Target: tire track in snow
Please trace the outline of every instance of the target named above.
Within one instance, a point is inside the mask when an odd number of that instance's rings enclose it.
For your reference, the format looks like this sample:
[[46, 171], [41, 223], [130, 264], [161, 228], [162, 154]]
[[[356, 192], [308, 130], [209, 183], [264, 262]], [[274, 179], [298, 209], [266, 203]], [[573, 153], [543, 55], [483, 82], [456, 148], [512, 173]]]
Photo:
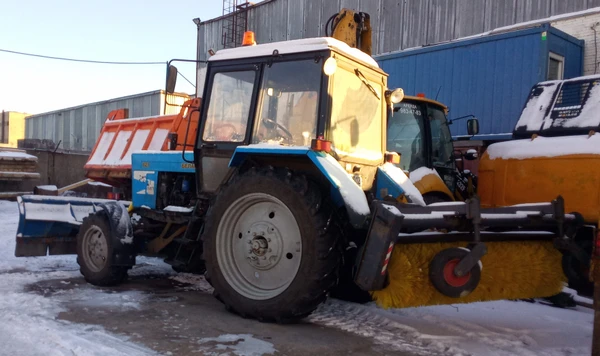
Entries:
[[467, 355], [463, 351], [447, 345], [442, 342], [442, 338], [426, 337], [414, 328], [399, 323], [383, 315], [375, 313], [372, 306], [345, 302], [334, 299], [329, 299], [307, 318], [309, 322], [323, 326], [337, 328], [364, 337], [370, 338], [381, 344], [396, 350], [421, 355]]

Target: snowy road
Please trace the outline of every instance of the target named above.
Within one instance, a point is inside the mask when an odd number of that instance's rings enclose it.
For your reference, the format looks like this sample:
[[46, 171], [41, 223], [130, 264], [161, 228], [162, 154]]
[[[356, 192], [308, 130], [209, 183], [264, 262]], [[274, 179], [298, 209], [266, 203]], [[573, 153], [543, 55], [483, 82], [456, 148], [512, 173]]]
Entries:
[[86, 284], [79, 274], [74, 256], [53, 256], [41, 258], [14, 258], [14, 238], [18, 220], [17, 203], [0, 201], [0, 346], [0, 355], [248, 355], [278, 354], [285, 355], [317, 354], [324, 355], [344, 355], [349, 353], [365, 355], [590, 355], [593, 313], [584, 307], [566, 310], [535, 304], [508, 301], [394, 310], [383, 310], [371, 305], [359, 305], [332, 300], [324, 304], [304, 323], [293, 325], [264, 324], [230, 315], [210, 294], [211, 287], [199, 276], [172, 273], [170, 267], [156, 259], [140, 258], [129, 282], [119, 287], [101, 289]]

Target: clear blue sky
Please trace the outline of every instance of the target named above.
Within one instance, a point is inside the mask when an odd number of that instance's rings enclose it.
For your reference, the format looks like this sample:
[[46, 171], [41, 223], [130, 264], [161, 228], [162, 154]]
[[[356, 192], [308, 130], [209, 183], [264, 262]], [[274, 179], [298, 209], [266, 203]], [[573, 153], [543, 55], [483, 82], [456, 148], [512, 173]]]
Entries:
[[[175, 1], [153, 0], [13, 0], [3, 1], [0, 11], [0, 49], [63, 57], [110, 61], [166, 61], [173, 58], [196, 59], [196, 26], [191, 19], [198, 17], [206, 20], [222, 15], [222, 0], [181, 0]], [[30, 57], [0, 52], [0, 109], [32, 113], [38, 113], [148, 91], [164, 88], [165, 65], [113, 65], [80, 63]], [[179, 77], [177, 90], [191, 93], [195, 90]], [[182, 72], [195, 83], [194, 68], [182, 66]]]

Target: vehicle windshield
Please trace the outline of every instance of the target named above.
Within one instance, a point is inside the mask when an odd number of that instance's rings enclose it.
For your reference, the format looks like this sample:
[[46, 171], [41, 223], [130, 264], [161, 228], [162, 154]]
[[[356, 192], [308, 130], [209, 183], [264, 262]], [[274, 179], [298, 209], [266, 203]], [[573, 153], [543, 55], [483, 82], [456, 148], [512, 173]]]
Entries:
[[252, 143], [269, 143], [299, 146], [310, 146], [311, 139], [315, 138], [318, 114], [318, 106], [321, 83], [321, 69], [322, 63], [316, 63], [313, 59], [307, 60], [274, 63], [269, 66], [265, 66], [261, 89], [262, 102], [258, 106], [257, 118], [253, 133]]
[[417, 105], [409, 102], [401, 102], [394, 107], [394, 114], [388, 125], [387, 136], [387, 151], [396, 152], [401, 155], [400, 168], [406, 171], [412, 171], [427, 164], [426, 158], [423, 121], [424, 113], [421, 105]]
[[384, 86], [381, 75], [367, 69], [357, 69], [355, 63], [338, 60], [338, 67], [333, 76], [333, 95], [331, 115], [331, 128], [330, 135], [334, 151], [341, 160], [351, 160], [356, 159], [360, 160], [375, 161], [382, 159], [382, 114], [385, 103], [383, 99]]
[[441, 108], [428, 105], [427, 112], [428, 110], [428, 117], [430, 124], [432, 140], [432, 164], [434, 168], [438, 167], [447, 168], [453, 168], [453, 148], [452, 137], [448, 125], [445, 113]]

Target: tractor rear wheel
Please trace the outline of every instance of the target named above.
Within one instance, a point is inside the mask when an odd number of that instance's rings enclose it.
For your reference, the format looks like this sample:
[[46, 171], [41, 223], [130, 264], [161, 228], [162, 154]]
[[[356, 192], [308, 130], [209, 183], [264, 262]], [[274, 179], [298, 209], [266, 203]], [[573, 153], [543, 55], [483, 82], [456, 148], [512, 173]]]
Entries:
[[302, 175], [295, 175], [287, 169], [253, 169], [238, 176], [221, 191], [208, 213], [203, 241], [207, 272], [206, 277], [214, 288], [214, 294], [228, 309], [246, 317], [283, 323], [296, 321], [310, 314], [326, 297], [327, 292], [335, 285], [340, 261], [330, 210], [324, 208], [319, 190]]
[[127, 272], [128, 268], [123, 266], [113, 266], [113, 241], [111, 229], [105, 213], [102, 211], [84, 218], [77, 236], [77, 262], [80, 266], [80, 272], [88, 283], [99, 286], [110, 286], [120, 284], [127, 276]]

